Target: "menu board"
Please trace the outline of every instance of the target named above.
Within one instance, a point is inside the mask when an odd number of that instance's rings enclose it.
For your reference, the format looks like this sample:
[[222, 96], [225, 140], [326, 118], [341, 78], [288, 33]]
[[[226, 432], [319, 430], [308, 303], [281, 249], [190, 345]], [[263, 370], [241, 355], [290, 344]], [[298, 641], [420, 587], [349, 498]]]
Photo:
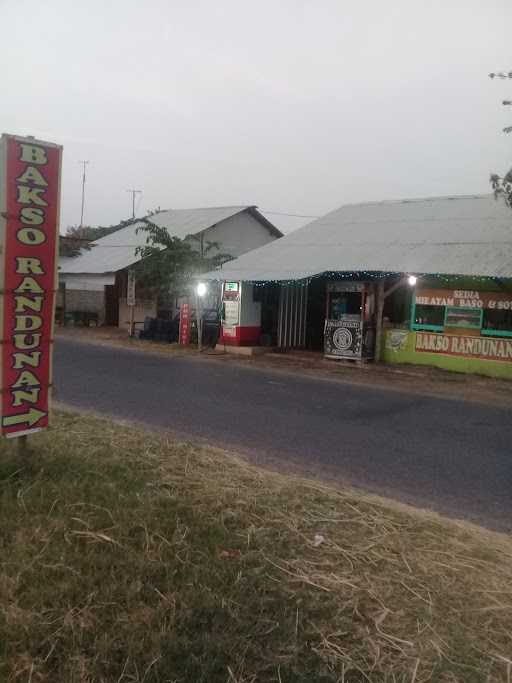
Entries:
[[326, 356], [345, 358], [360, 358], [362, 354], [362, 332], [360, 320], [327, 320], [325, 324], [324, 339], [324, 352]]

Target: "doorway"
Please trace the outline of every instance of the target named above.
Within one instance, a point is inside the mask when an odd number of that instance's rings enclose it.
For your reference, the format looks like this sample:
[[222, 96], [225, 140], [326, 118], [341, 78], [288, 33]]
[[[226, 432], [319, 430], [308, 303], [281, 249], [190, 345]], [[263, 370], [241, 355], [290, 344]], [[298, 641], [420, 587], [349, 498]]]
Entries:
[[105, 285], [105, 325], [110, 326], [119, 326], [119, 308], [118, 289], [116, 285]]
[[324, 326], [326, 314], [326, 280], [323, 276], [310, 279], [308, 290], [307, 313], [306, 336], [306, 349], [314, 351], [323, 351], [324, 335]]

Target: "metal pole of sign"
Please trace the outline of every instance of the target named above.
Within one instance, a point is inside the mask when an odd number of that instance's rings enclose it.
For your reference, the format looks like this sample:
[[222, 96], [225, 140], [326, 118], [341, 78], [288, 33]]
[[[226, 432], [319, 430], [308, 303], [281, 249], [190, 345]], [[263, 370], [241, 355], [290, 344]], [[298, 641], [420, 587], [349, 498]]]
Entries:
[[201, 353], [202, 351], [202, 333], [203, 329], [202, 312], [201, 298], [197, 293], [195, 297], [196, 301], [196, 314], [197, 332], [198, 338], [197, 342], [198, 348], [198, 352]]
[[207, 293], [207, 287], [205, 283], [199, 282], [195, 289], [196, 313], [197, 330], [198, 338], [198, 350], [200, 354], [202, 351], [203, 319], [202, 299]]

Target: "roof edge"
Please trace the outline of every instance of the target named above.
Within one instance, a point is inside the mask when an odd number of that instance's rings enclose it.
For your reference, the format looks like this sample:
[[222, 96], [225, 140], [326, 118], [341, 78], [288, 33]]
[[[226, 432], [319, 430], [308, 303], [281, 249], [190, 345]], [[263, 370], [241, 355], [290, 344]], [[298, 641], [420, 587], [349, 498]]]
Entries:
[[278, 228], [261, 213], [257, 206], [253, 205], [254, 206], [248, 206], [245, 210], [269, 230], [269, 232], [278, 238], [285, 236]]
[[420, 197], [405, 198], [359, 202], [353, 202], [340, 205], [336, 208], [324, 215], [318, 218], [322, 218], [332, 212], [346, 207], [365, 206], [414, 203], [429, 202], [445, 200], [455, 201], [459, 200], [493, 198], [493, 193], [485, 193], [483, 194], [453, 195], [447, 195]]

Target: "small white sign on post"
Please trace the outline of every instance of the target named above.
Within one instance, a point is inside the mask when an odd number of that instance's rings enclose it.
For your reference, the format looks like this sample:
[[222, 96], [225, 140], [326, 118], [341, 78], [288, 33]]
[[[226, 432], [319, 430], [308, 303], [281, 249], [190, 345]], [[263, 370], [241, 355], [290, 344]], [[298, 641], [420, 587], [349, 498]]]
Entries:
[[135, 272], [132, 270], [128, 270], [127, 294], [127, 305], [132, 307], [136, 305], [135, 290]]
[[134, 309], [136, 304], [135, 289], [136, 282], [135, 281], [135, 273], [132, 269], [128, 271], [127, 290], [127, 305], [130, 310], [129, 333], [130, 338], [134, 337], [135, 332]]

